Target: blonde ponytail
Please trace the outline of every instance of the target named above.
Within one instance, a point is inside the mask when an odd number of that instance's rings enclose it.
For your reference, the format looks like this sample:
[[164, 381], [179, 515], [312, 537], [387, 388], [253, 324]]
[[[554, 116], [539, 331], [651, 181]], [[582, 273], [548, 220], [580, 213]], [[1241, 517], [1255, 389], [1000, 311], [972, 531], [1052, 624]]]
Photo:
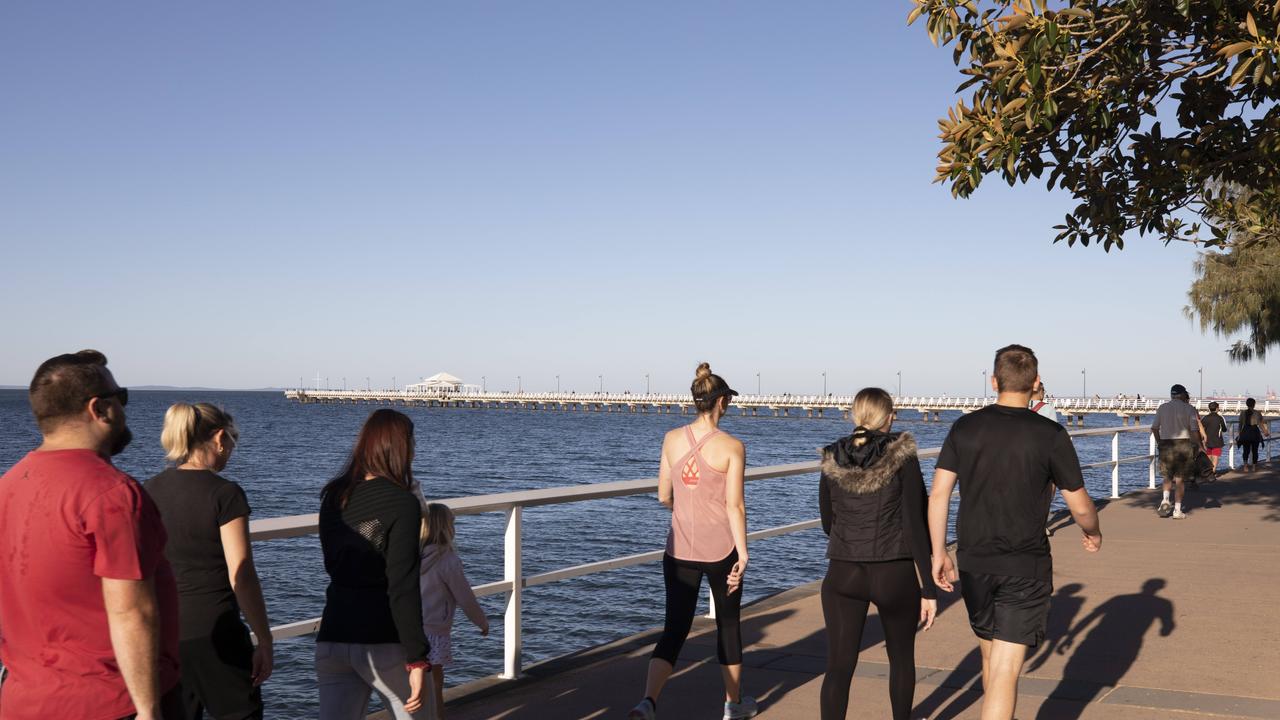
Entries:
[[175, 464], [184, 464], [196, 449], [212, 440], [219, 430], [230, 436], [233, 442], [238, 439], [238, 431], [230, 414], [215, 406], [208, 403], [191, 404], [179, 402], [174, 404], [166, 411], [160, 443], [166, 452], [166, 459]]
[[[869, 431], [878, 432], [891, 417], [894, 409], [892, 398], [885, 390], [878, 388], [863, 388], [855, 397], [852, 408], [852, 413], [855, 424], [859, 427]], [[853, 442], [854, 446], [860, 446], [868, 442], [865, 434], [855, 431]]]

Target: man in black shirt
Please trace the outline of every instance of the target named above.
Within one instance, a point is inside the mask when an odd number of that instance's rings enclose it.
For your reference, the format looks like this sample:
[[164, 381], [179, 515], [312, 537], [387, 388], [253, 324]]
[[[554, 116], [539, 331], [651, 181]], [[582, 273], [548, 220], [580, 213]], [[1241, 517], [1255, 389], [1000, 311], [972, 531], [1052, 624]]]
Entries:
[[1044, 635], [1052, 589], [1052, 561], [1045, 525], [1054, 486], [1058, 488], [1083, 534], [1083, 545], [1089, 553], [1100, 550], [1101, 536], [1096, 510], [1084, 486], [1081, 470], [1070, 436], [1062, 426], [1028, 409], [1029, 396], [1041, 384], [1035, 355], [1029, 348], [1014, 344], [997, 351], [992, 382], [998, 395], [996, 403], [961, 418], [953, 424], [937, 461], [929, 504], [934, 582], [946, 591], [952, 590], [950, 562], [945, 551], [946, 525], [951, 496], [958, 479], [963, 489], [956, 527], [960, 585], [971, 625], [979, 640], [983, 664], [984, 698], [981, 717], [985, 720], [1013, 719], [1018, 679], [1028, 649], [1036, 647]]

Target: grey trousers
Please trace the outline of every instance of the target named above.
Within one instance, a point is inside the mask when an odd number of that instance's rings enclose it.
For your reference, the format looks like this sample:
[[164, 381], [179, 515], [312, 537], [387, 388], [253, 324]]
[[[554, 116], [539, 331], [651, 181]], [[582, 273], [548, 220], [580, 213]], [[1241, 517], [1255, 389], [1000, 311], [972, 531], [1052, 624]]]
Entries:
[[386, 709], [395, 720], [436, 720], [430, 674], [425, 679], [422, 695], [423, 706], [417, 712], [409, 713], [404, 708], [404, 702], [410, 695], [408, 672], [405, 668], [405, 655], [401, 644], [369, 644], [316, 642], [316, 667], [319, 690], [319, 720], [364, 720], [368, 713], [368, 705], [373, 691], [378, 693]]

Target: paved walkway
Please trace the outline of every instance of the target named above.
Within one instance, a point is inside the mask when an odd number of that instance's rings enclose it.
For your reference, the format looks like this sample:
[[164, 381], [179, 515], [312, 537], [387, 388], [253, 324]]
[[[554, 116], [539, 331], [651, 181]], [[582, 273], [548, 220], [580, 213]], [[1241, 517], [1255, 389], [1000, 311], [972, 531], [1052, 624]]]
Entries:
[[[1085, 554], [1069, 518], [1052, 521], [1056, 589], [1047, 640], [1028, 665], [1020, 686], [1018, 716], [1024, 720], [1214, 718], [1280, 718], [1280, 632], [1275, 615], [1280, 592], [1280, 472], [1266, 471], [1247, 476], [1235, 473], [1188, 496], [1186, 520], [1158, 519], [1153, 512], [1159, 494], [1145, 491], [1105, 503], [1101, 514], [1105, 545], [1100, 555]], [[654, 631], [530, 668], [527, 679], [485, 692], [475, 684], [448, 693], [451, 720], [491, 718], [621, 718], [639, 697]], [[758, 603], [744, 611], [745, 689], [759, 698], [764, 719], [816, 718], [827, 646], [816, 582]], [[980, 704], [979, 658], [961, 602], [952, 594], [932, 630], [920, 636], [917, 645], [918, 682], [914, 718], [977, 718]], [[721, 685], [714, 659], [714, 627], [700, 619], [660, 703], [665, 718], [720, 718]], [[852, 690], [849, 718], [889, 718], [886, 659], [879, 624], [872, 615]]]

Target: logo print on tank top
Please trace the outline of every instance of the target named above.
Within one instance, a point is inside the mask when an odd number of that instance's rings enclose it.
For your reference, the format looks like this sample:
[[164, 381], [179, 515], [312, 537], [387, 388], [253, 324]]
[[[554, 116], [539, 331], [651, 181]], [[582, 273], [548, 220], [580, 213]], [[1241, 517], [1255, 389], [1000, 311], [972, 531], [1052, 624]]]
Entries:
[[681, 478], [683, 483], [688, 487], [692, 488], [697, 487], [700, 477], [698, 466], [695, 456], [691, 455], [683, 467]]

